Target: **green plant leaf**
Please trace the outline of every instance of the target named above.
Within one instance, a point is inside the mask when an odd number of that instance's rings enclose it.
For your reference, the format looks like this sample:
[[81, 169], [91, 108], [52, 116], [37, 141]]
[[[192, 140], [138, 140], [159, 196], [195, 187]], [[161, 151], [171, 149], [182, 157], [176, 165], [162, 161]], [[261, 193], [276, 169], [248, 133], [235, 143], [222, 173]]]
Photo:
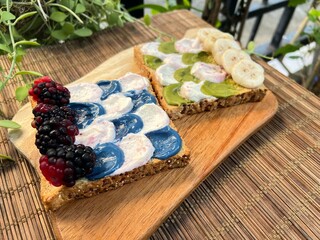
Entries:
[[69, 22], [65, 22], [63, 26], [62, 25], [62, 30], [67, 34], [69, 35], [73, 33], [74, 31], [74, 26], [73, 24]]
[[320, 16], [320, 10], [318, 10], [313, 8], [309, 10], [308, 15], [308, 19], [313, 22], [316, 22], [317, 20]]
[[56, 31], [52, 31], [51, 34], [52, 37], [58, 40], [62, 40], [63, 41], [67, 39], [68, 39], [69, 35], [69, 34], [66, 33], [62, 30], [54, 30]]
[[25, 50], [21, 47], [17, 47], [16, 50], [16, 55], [18, 56], [22, 56], [26, 54]]
[[71, 0], [60, 0], [59, 3], [64, 6], [70, 9], [73, 9], [75, 5], [75, 2]]
[[152, 9], [151, 8], [151, 13], [152, 15], [156, 15], [160, 13], [159, 11]]
[[39, 46], [40, 44], [35, 41], [31, 41], [21, 40], [23, 41], [19, 41], [14, 44], [14, 46], [24, 45]]
[[93, 3], [100, 6], [103, 6], [104, 2], [103, 4], [103, 1], [99, 0], [93, 0]]
[[284, 45], [284, 46], [277, 49], [274, 54], [275, 57], [281, 55], [283, 55], [287, 53], [293, 52], [297, 50], [302, 46], [298, 45], [286, 44], [288, 45]]
[[301, 4], [306, 3], [307, 0], [289, 0], [288, 5], [290, 7], [296, 7], [296, 6]]
[[0, 120], [0, 127], [15, 129], [21, 128], [21, 125], [13, 121], [9, 120]]
[[11, 157], [6, 155], [0, 154], [0, 160], [8, 160], [16, 162], [15, 161], [15, 160], [11, 158]]
[[86, 11], [86, 9], [85, 5], [81, 4], [77, 4], [75, 11], [75, 13], [82, 13]]
[[30, 17], [38, 13], [36, 12], [38, 11], [33, 11], [31, 12], [27, 12], [21, 15], [14, 21], [13, 25], [14, 25], [18, 24], [16, 23], [23, 19]]
[[151, 25], [151, 17], [147, 14], [145, 14], [143, 20], [144, 18], [144, 22], [146, 25], [147, 26]]
[[87, 28], [83, 27], [85, 28], [76, 29], [74, 32], [75, 35], [82, 37], [86, 37], [91, 36], [93, 32], [88, 28]]
[[215, 28], [219, 29], [218, 28], [222, 25], [222, 22], [218, 19], [215, 24]]
[[7, 21], [14, 20], [16, 18], [15, 15], [14, 16], [11, 12], [7, 11], [2, 11], [0, 17], [0, 18], [2, 22]]
[[140, 5], [130, 8], [127, 11], [129, 12], [140, 9], [144, 9], [147, 8], [155, 10], [162, 13], [163, 12], [167, 12], [168, 10], [168, 9], [160, 5], [152, 4], [140, 4]]
[[107, 11], [112, 11], [114, 8], [114, 4], [110, 1], [109, 1], [105, 3], [105, 6], [104, 6]]
[[252, 41], [250, 41], [247, 46], [247, 49], [249, 53], [253, 53], [255, 49], [255, 43]]
[[40, 77], [44, 75], [40, 73], [35, 71], [30, 71], [22, 70], [24, 71], [19, 71], [14, 74], [14, 76], [21, 75], [29, 75], [38, 76]]
[[20, 86], [22, 87], [18, 87], [15, 92], [15, 96], [17, 100], [21, 102], [27, 98], [28, 94], [28, 92], [29, 88], [26, 86]]
[[121, 20], [121, 16], [120, 18], [119, 16], [117, 24], [118, 26], [123, 27], [124, 25], [124, 23], [122, 19]]
[[64, 13], [59, 11], [57, 11], [52, 13], [51, 12], [50, 19], [57, 22], [62, 22], [69, 16]]
[[23, 57], [26, 53], [24, 49], [22, 48], [24, 47], [19, 46], [21, 47], [17, 47], [16, 50], [16, 62], [19, 63], [23, 60]]
[[16, 63], [21, 63], [23, 59], [23, 55], [16, 55]]
[[59, 7], [65, 10], [75, 17], [82, 25], [83, 23], [83, 22], [77, 14], [75, 13], [70, 9], [63, 5], [55, 3], [51, 3], [47, 4], [50, 6], [54, 6]]
[[112, 26], [116, 25], [118, 24], [119, 14], [117, 12], [113, 12], [107, 16], [107, 20], [109, 25]]
[[191, 7], [190, 1], [188, 0], [183, 0], [183, 4], [187, 7]]
[[12, 52], [11, 51], [10, 48], [6, 45], [4, 44], [0, 44], [0, 50], [2, 50], [8, 53]]
[[134, 22], [135, 20], [134, 19], [129, 13], [125, 12], [123, 16], [124, 19], [129, 22]]

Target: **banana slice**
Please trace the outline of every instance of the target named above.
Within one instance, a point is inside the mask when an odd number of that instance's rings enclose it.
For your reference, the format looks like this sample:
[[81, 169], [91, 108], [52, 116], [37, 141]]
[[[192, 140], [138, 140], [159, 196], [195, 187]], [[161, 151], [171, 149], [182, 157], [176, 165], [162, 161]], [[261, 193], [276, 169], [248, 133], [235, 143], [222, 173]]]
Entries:
[[241, 48], [238, 42], [234, 40], [230, 39], [229, 39], [219, 38], [221, 39], [217, 39], [214, 44], [212, 49], [211, 50], [213, 55], [216, 62], [221, 65], [222, 63], [222, 56], [225, 51], [231, 48], [241, 50]]
[[247, 88], [254, 88], [258, 87], [263, 83], [264, 79], [264, 69], [258, 64], [251, 60], [243, 59], [234, 65], [232, 69], [232, 73], [231, 74], [234, 81], [240, 85]]
[[217, 39], [217, 37], [213, 34], [208, 34], [206, 38], [204, 40], [202, 44], [203, 46], [204, 51], [209, 52], [210, 52], [211, 49]]
[[206, 39], [204, 41], [202, 45], [203, 45], [203, 47], [204, 51], [209, 52], [210, 52], [211, 49], [214, 44], [214, 43], [216, 40], [216, 38], [214, 36], [208, 35]]
[[221, 63], [226, 72], [231, 73], [233, 66], [240, 61], [244, 59], [248, 59], [249, 60], [251, 59], [249, 55], [245, 52], [241, 50], [231, 48], [231, 49], [226, 50], [223, 54], [221, 59]]
[[227, 39], [234, 40], [233, 36], [231, 34], [227, 33], [226, 33], [219, 31], [220, 32], [213, 33], [209, 33], [206, 39], [204, 40], [203, 45], [203, 49], [208, 52], [210, 52], [215, 43], [218, 39]]
[[217, 39], [222, 38], [227, 39], [234, 40], [233, 34], [232, 36], [230, 33], [228, 33], [222, 32], [221, 34], [217, 35]]
[[198, 30], [197, 35], [197, 37], [203, 44], [204, 42], [210, 34], [211, 35], [219, 34], [223, 33], [223, 32], [217, 29], [213, 28], [202, 28]]

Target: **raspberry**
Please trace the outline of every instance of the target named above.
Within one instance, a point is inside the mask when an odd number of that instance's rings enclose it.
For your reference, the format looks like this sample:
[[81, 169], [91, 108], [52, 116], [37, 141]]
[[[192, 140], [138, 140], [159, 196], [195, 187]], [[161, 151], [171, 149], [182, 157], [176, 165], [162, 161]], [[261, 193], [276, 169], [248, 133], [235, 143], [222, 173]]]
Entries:
[[31, 124], [34, 128], [38, 129], [44, 121], [48, 120], [53, 117], [55, 117], [61, 119], [67, 119], [71, 121], [71, 122], [75, 124], [75, 111], [71, 109], [71, 108], [67, 106], [63, 106], [59, 107], [55, 105], [51, 105], [42, 103], [39, 103], [33, 110], [34, 118], [33, 122]]
[[56, 116], [44, 121], [38, 129], [38, 131], [36, 135], [36, 139], [35, 143], [39, 150], [41, 154], [45, 154], [49, 148], [55, 148], [62, 144], [65, 145], [72, 145], [75, 141], [75, 136], [79, 134], [79, 131], [76, 125], [73, 124], [70, 120], [61, 118]]
[[37, 103], [43, 103], [61, 106], [66, 105], [69, 103], [70, 98], [70, 94], [69, 90], [61, 85], [62, 84], [57, 83], [48, 77], [46, 76], [45, 76], [35, 80], [33, 86], [29, 91], [29, 95], [32, 96], [34, 101], [37, 101]]
[[57, 187], [63, 185], [68, 187], [72, 187], [75, 183], [77, 179], [79, 179], [92, 172], [96, 160], [96, 156], [92, 148], [81, 144], [77, 145], [73, 145], [69, 146], [61, 145], [56, 148], [52, 148], [48, 149], [46, 155], [42, 155], [40, 159], [40, 168], [42, 173], [49, 182], [53, 185]]

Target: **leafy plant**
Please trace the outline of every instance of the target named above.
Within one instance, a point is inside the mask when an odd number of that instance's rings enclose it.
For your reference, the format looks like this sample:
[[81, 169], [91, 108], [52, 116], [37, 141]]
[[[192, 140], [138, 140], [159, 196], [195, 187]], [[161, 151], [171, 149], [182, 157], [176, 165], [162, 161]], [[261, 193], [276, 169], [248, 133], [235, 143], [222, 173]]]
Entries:
[[134, 7], [128, 9], [128, 13], [129, 12], [140, 9], [151, 9], [152, 16], [159, 13], [162, 13], [176, 10], [181, 9], [186, 9], [190, 10], [191, 9], [202, 12], [202, 10], [200, 10], [192, 6], [189, 0], [166, 0], [164, 5], [156, 4], [141, 4]]
[[[10, 68], [6, 73], [4, 69], [0, 68], [0, 75], [3, 80], [0, 81], [0, 91], [2, 91], [9, 80], [18, 75], [29, 75], [40, 76], [43, 74], [33, 71], [21, 70], [21, 64], [26, 48], [66, 41], [72, 39], [91, 36], [95, 32], [110, 26], [122, 26], [124, 22], [131, 20], [130, 16], [127, 12], [123, 10], [119, 0], [51, 0], [47, 1], [43, 0], [24, 0], [20, 1], [4, 0], [0, 0], [0, 55], [6, 54], [11, 62]], [[23, 78], [26, 82], [25, 86], [18, 88], [16, 92], [16, 100], [23, 101], [27, 95], [30, 84]]]
[[[320, 96], [320, 58], [320, 9], [319, 11], [320, 4], [320, 0], [313, 0], [310, 8], [300, 25], [295, 36], [292, 41], [288, 44], [280, 48], [275, 52], [275, 56], [285, 55], [285, 54], [294, 52], [298, 50], [302, 47], [300, 40], [302, 38], [306, 38], [308, 44], [315, 42], [315, 48], [309, 48], [306, 54], [314, 53], [314, 59], [311, 65], [305, 66], [299, 74], [301, 78], [301, 84], [308, 89], [311, 90]], [[289, 6], [296, 6], [306, 2], [306, 0], [289, 0]], [[306, 65], [304, 62], [304, 56], [299, 55], [295, 56], [291, 56], [291, 58], [301, 59], [304, 65]], [[309, 25], [309, 27], [305, 26]]]

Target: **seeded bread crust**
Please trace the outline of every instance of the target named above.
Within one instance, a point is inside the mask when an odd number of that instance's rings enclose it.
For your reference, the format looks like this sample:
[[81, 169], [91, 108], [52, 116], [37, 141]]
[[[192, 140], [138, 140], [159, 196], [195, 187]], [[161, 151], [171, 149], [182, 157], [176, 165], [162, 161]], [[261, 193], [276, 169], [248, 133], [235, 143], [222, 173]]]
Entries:
[[212, 111], [219, 108], [229, 107], [245, 103], [252, 102], [257, 102], [262, 100], [266, 94], [267, 90], [263, 85], [260, 87], [255, 89], [251, 89], [247, 92], [233, 96], [225, 98], [220, 98], [215, 100], [209, 99], [204, 99], [198, 102], [186, 104], [182, 104], [179, 106], [173, 106], [168, 104], [164, 98], [163, 93], [163, 88], [158, 79], [154, 70], [145, 65], [143, 57], [141, 50], [142, 45], [134, 46], [134, 57], [137, 67], [140, 71], [139, 74], [146, 77], [150, 79], [152, 85], [159, 102], [163, 109], [165, 110], [172, 120], [178, 119], [183, 117], [187, 115], [208, 111]]
[[[179, 153], [165, 160], [161, 160], [154, 158], [144, 165], [127, 172], [113, 176], [108, 176], [98, 180], [93, 181], [89, 181], [85, 179], [79, 179], [73, 187], [64, 187], [66, 186], [57, 187], [53, 186], [45, 179], [40, 170], [39, 166], [35, 166], [38, 172], [40, 177], [40, 193], [41, 199], [46, 209], [52, 211], [56, 210], [67, 203], [78, 199], [90, 197], [107, 191], [119, 188], [126, 184], [134, 182], [147, 176], [150, 176], [170, 169], [183, 167], [188, 164], [190, 157], [190, 151], [182, 140], [182, 147]], [[29, 99], [33, 109], [37, 104], [30, 96]], [[170, 123], [170, 127], [177, 130], [171, 121]]]

